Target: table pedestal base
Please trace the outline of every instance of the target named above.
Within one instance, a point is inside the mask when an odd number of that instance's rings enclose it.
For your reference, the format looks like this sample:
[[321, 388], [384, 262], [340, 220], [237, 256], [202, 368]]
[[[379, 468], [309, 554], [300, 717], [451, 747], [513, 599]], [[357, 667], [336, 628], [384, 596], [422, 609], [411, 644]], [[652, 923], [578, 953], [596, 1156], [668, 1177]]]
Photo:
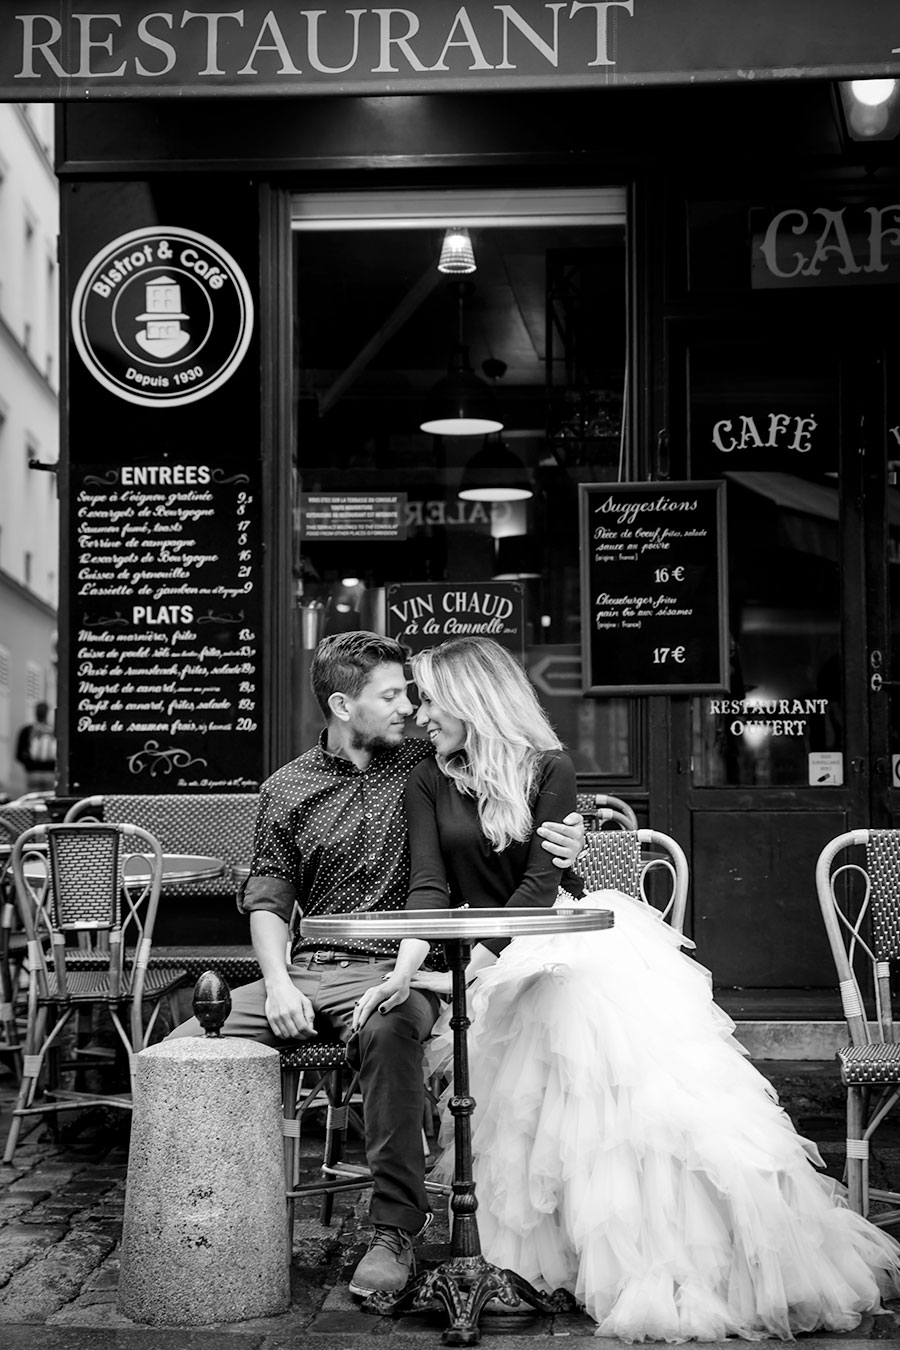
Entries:
[[510, 1305], [510, 1313], [521, 1301], [539, 1313], [550, 1314], [570, 1311], [577, 1307], [573, 1298], [565, 1289], [548, 1294], [539, 1291], [517, 1273], [494, 1266], [479, 1256], [454, 1256], [434, 1268], [420, 1273], [399, 1293], [376, 1293], [366, 1298], [363, 1305], [368, 1310], [386, 1315], [423, 1310], [436, 1302], [443, 1305], [450, 1322], [442, 1335], [444, 1345], [476, 1346], [480, 1339], [479, 1318], [486, 1303], [495, 1297]]

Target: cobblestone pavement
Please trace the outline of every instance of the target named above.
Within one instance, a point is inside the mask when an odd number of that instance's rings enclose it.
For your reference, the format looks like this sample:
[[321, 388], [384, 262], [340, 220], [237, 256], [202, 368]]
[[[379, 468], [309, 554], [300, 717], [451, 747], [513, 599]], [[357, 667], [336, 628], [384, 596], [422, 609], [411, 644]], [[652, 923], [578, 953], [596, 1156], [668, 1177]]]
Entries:
[[[377, 1336], [382, 1350], [409, 1346], [411, 1335], [439, 1346], [443, 1321], [439, 1313], [409, 1315], [395, 1321], [366, 1314], [349, 1294], [345, 1282], [365, 1244], [366, 1192], [338, 1196], [331, 1227], [320, 1224], [316, 1197], [299, 1202], [292, 1266], [292, 1307], [281, 1316], [199, 1329], [148, 1328], [120, 1315], [116, 1300], [130, 1121], [127, 1114], [103, 1107], [62, 1118], [56, 1134], [38, 1118], [24, 1131], [13, 1165], [0, 1167], [0, 1344], [10, 1350], [209, 1350], [221, 1350], [223, 1335], [237, 1342], [240, 1350], [281, 1350], [303, 1338], [323, 1338], [324, 1346], [349, 1350]], [[800, 1130], [818, 1141], [831, 1174], [840, 1175], [843, 1128], [835, 1109], [832, 1066], [822, 1066], [819, 1075], [808, 1066], [792, 1077], [785, 1069], [778, 1087]], [[555, 1317], [527, 1316], [484, 1318], [483, 1334], [526, 1346], [544, 1338], [589, 1342], [593, 1350], [603, 1345], [592, 1338], [592, 1322], [581, 1313]], [[846, 1336], [803, 1337], [809, 1350], [819, 1341], [900, 1340], [900, 1304]], [[446, 1204], [438, 1200], [429, 1244], [419, 1252], [425, 1260], [439, 1260], [447, 1251]], [[885, 1178], [900, 1178], [900, 1133], [876, 1150], [875, 1171]], [[315, 1174], [321, 1157], [322, 1133], [314, 1120], [303, 1141], [305, 1165]], [[0, 1066], [0, 1140], [5, 1139], [13, 1096], [13, 1080]]]

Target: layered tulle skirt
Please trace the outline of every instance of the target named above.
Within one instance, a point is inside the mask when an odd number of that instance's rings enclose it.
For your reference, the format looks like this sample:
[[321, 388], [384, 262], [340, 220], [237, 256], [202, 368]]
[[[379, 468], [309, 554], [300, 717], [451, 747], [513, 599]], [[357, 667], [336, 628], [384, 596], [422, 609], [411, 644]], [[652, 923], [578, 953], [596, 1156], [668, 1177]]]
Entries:
[[[568, 1288], [597, 1323], [597, 1334], [626, 1340], [790, 1337], [817, 1329], [850, 1330], [885, 1297], [900, 1296], [900, 1245], [847, 1207], [840, 1186], [814, 1170], [823, 1163], [814, 1144], [798, 1135], [766, 1079], [753, 1067], [733, 1037], [734, 1023], [713, 1003], [707, 971], [679, 950], [681, 939], [651, 911], [618, 892], [603, 891], [577, 903], [614, 909], [615, 928], [586, 934], [516, 939], [476, 982], [470, 1000], [470, 1075], [474, 1099], [473, 1144], [479, 1227], [485, 1258], [545, 1289]], [[445, 1017], [428, 1051], [431, 1068], [446, 1062], [450, 1042]], [[450, 1147], [438, 1162], [437, 1174], [453, 1175]], [[453, 1121], [445, 1120], [441, 1141], [450, 1144]]]

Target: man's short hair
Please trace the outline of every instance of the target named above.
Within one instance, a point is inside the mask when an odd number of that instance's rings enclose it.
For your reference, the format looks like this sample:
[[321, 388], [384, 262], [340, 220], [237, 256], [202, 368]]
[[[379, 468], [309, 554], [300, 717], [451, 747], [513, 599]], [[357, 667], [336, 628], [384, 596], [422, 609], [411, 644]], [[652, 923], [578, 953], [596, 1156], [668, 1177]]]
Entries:
[[390, 663], [404, 665], [408, 659], [408, 652], [401, 642], [364, 630], [336, 634], [323, 638], [317, 646], [311, 663], [310, 680], [312, 691], [326, 720], [332, 715], [328, 700], [333, 693], [340, 692], [352, 698], [357, 697], [374, 669], [380, 665]]

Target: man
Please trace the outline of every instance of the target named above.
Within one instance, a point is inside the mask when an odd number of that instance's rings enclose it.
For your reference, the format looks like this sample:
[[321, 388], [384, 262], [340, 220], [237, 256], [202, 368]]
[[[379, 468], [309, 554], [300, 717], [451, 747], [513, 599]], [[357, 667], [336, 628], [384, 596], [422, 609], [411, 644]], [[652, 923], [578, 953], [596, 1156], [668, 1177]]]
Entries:
[[49, 708], [47, 702], [41, 701], [36, 704], [34, 721], [21, 728], [17, 738], [16, 759], [24, 768], [27, 791], [46, 791], [54, 789], [57, 752], [56, 739], [49, 721]]
[[[285, 959], [290, 921], [296, 903], [304, 915], [404, 909], [410, 879], [404, 787], [412, 767], [434, 751], [429, 741], [405, 738], [406, 722], [413, 712], [404, 671], [405, 650], [399, 643], [370, 632], [349, 632], [326, 638], [318, 645], [311, 666], [311, 685], [327, 723], [318, 745], [272, 775], [262, 786], [252, 867], [238, 904], [250, 917], [251, 936], [263, 979], [232, 991], [232, 1011], [222, 1031], [272, 1044], [313, 1037], [322, 1029], [343, 1040], [360, 1071], [367, 1157], [373, 1180], [370, 1216], [375, 1234], [351, 1281], [350, 1290], [359, 1295], [403, 1289], [412, 1267], [412, 1241], [430, 1222], [421, 1135], [424, 1101], [422, 1044], [431, 1030], [439, 1006], [435, 994], [417, 990], [386, 1015], [371, 1018], [353, 1034], [353, 1009], [364, 992], [394, 971], [397, 941], [358, 940], [336, 952], [294, 933], [289, 965]], [[542, 826], [544, 845], [562, 868], [572, 862], [583, 844], [582, 819], [574, 813], [567, 824]], [[203, 1034], [193, 1019], [171, 1034], [178, 1036]]]

